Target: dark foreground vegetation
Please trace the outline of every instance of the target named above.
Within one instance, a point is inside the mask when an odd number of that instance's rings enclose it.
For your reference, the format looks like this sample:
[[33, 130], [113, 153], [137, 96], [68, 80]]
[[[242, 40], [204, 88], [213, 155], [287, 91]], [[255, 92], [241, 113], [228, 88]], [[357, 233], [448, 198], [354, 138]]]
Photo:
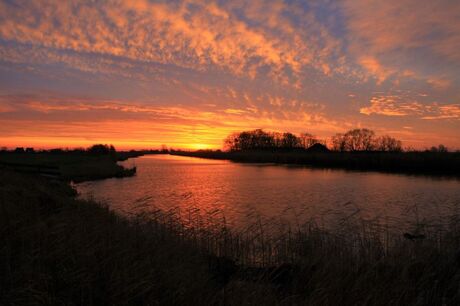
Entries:
[[0, 169], [8, 169], [22, 172], [35, 173], [64, 180], [77, 182], [114, 177], [122, 177], [131, 176], [136, 173], [136, 168], [127, 169], [122, 166], [117, 164], [117, 161], [139, 156], [143, 154], [142, 152], [117, 152], [113, 146], [98, 144], [85, 149], [75, 149], [69, 150], [57, 149], [36, 151], [32, 148], [17, 148], [11, 151], [3, 150], [0, 154]]
[[[386, 135], [377, 137], [373, 131], [366, 129], [355, 129], [342, 134], [337, 134], [328, 141], [320, 140], [308, 133], [304, 133], [297, 136], [291, 133], [282, 133], [266, 132], [259, 129], [252, 131], [246, 131], [229, 135], [225, 141], [225, 151], [202, 150], [193, 152], [181, 151], [171, 151], [171, 154], [216, 159], [225, 159], [239, 162], [296, 164], [327, 168], [338, 168], [362, 170], [373, 170], [391, 172], [454, 176], [460, 176], [460, 152], [449, 152], [445, 146], [441, 145], [423, 151], [403, 150], [401, 141]], [[329, 147], [325, 145], [329, 142]]]
[[258, 163], [273, 163], [303, 165], [311, 167], [330, 168], [336, 168], [368, 171], [366, 170], [401, 173], [448, 176], [460, 176], [460, 153], [456, 152], [348, 152], [313, 152], [291, 151], [286, 152], [280, 151], [276, 152], [258, 151], [232, 151], [228, 152], [205, 150], [199, 151], [172, 151], [171, 154], [175, 155], [205, 158], [229, 160], [237, 162]]
[[456, 215], [435, 226], [416, 225], [406, 233], [392, 231], [377, 222], [365, 221], [348, 217], [338, 220], [336, 225], [326, 230], [312, 222], [294, 227], [255, 218], [254, 225], [241, 232], [234, 232], [227, 228], [217, 212], [201, 213], [197, 209], [162, 211], [156, 210], [129, 218], [118, 216], [101, 204], [74, 199], [75, 192], [66, 184], [41, 177], [0, 170], [0, 305], [7, 305], [212, 305], [458, 305], [460, 301], [460, 218]]

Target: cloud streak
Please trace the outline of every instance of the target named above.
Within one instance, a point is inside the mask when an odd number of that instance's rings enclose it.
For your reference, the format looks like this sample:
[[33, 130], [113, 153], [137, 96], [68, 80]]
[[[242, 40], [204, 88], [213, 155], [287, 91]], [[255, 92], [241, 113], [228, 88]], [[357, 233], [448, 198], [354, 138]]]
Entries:
[[[321, 132], [326, 130], [335, 129], [336, 122], [329, 120], [319, 113], [311, 113], [304, 111], [293, 113], [270, 113], [266, 111], [252, 108], [236, 109], [216, 109], [212, 107], [208, 110], [189, 107], [161, 107], [140, 103], [117, 101], [112, 100], [107, 101], [57, 97], [23, 96], [1, 96], [0, 105], [8, 111], [0, 114], [0, 123], [6, 127], [2, 132], [0, 139], [7, 140], [12, 143], [28, 138], [32, 141], [34, 137], [49, 135], [46, 139], [54, 138], [59, 139], [70, 146], [74, 144], [73, 137], [77, 139], [77, 145], [83, 142], [106, 141], [123, 145], [131, 141], [139, 146], [147, 141], [156, 146], [165, 143], [178, 147], [192, 147], [198, 143], [218, 148], [222, 146], [222, 140], [229, 133], [243, 129], [258, 127], [280, 130], [287, 128], [295, 132], [304, 131], [305, 125], [309, 126], [310, 130]], [[33, 131], [26, 128], [30, 125], [34, 125]], [[51, 132], [56, 128], [56, 133]]]
[[[168, 64], [199, 70], [215, 67], [239, 75], [243, 75], [253, 78], [261, 74], [265, 68], [272, 78], [287, 81], [290, 76], [295, 76], [308, 64], [324, 71], [330, 71], [328, 59], [333, 53], [333, 47], [338, 44], [312, 17], [307, 15], [305, 23], [309, 25], [308, 33], [300, 33], [281, 18], [282, 14], [293, 9], [279, 0], [276, 5], [258, 4], [260, 10], [263, 5], [267, 15], [259, 18], [261, 26], [249, 26], [243, 17], [254, 15], [254, 5], [248, 7], [244, 5], [231, 4], [220, 6], [213, 1], [153, 2], [145, 0], [133, 1], [41, 1], [30, 2], [20, 1], [14, 4], [0, 3], [0, 37], [5, 40], [60, 50], [69, 50], [115, 56], [140, 61]], [[267, 30], [274, 28], [284, 32], [282, 36]], [[240, 15], [234, 12], [242, 9]]]
[[[434, 78], [439, 78], [439, 72], [455, 75], [455, 71], [460, 65], [460, 34], [458, 30], [460, 17], [460, 3], [456, 1], [445, 0], [437, 1], [422, 1], [412, 0], [390, 1], [347, 0], [340, 3], [347, 18], [346, 26], [349, 32], [350, 50], [359, 59], [373, 57], [373, 61], [379, 61], [379, 67], [372, 69], [367, 68], [376, 65], [368, 60], [359, 60], [360, 64], [381, 83], [391, 72], [398, 73], [399, 78], [409, 76], [406, 70], [410, 69], [410, 76], [424, 79], [435, 86], [438, 85], [430, 81]], [[444, 82], [442, 89], [446, 88], [448, 83]]]
[[413, 100], [408, 100], [407, 97], [399, 95], [381, 95], [370, 98], [370, 106], [360, 108], [360, 114], [370, 115], [374, 114], [388, 116], [414, 116], [426, 120], [432, 120], [449, 119], [460, 120], [460, 103], [456, 104], [439, 105], [436, 101], [429, 104], [423, 103]]

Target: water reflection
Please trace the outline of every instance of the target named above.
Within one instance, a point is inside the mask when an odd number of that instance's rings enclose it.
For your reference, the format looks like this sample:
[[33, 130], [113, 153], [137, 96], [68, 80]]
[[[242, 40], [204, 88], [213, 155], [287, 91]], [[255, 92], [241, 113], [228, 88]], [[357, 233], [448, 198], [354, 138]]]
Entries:
[[125, 213], [129, 213], [155, 208], [168, 209], [176, 207], [185, 211], [196, 208], [203, 212], [219, 211], [228, 223], [238, 227], [254, 222], [254, 216], [299, 224], [312, 219], [321, 224], [327, 225], [331, 219], [356, 218], [367, 220], [377, 220], [399, 228], [406, 227], [415, 223], [442, 222], [450, 216], [457, 213], [460, 202], [460, 182], [456, 180], [443, 180], [430, 178], [369, 172], [352, 172], [337, 170], [314, 169], [263, 164], [240, 164], [224, 161], [164, 155], [152, 155], [125, 162], [131, 165], [134, 161], [138, 169], [137, 176], [131, 178], [106, 180], [79, 184], [78, 188], [83, 197], [93, 197], [97, 200], [107, 202], [112, 208]]

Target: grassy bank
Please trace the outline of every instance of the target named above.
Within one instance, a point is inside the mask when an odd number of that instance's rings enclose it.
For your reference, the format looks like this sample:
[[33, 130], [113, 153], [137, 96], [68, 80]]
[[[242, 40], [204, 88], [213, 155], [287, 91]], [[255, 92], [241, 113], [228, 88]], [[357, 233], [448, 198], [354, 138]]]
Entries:
[[0, 192], [1, 196], [0, 233], [2, 244], [0, 251], [0, 304], [5, 305], [53, 305], [58, 304], [73, 305], [112, 305], [135, 304], [199, 304], [211, 297], [210, 283], [206, 279], [206, 264], [193, 248], [181, 243], [167, 231], [149, 223], [141, 223], [134, 220], [130, 222], [112, 213], [105, 207], [95, 203], [73, 200], [73, 191], [67, 186], [60, 183], [52, 183], [42, 178], [38, 178], [12, 173], [0, 172]]
[[245, 231], [236, 233], [226, 228], [225, 222], [214, 213], [204, 216], [192, 210], [155, 211], [128, 219], [117, 215], [98, 203], [75, 200], [73, 191], [65, 184], [27, 175], [0, 171], [0, 259], [0, 304], [24, 305], [33, 304], [97, 305], [104, 304], [131, 305], [287, 305], [298, 304], [323, 305], [457, 305], [460, 301], [460, 218], [454, 216], [441, 225], [425, 227], [418, 224], [411, 236], [391, 232], [378, 224], [349, 218], [340, 220], [334, 230], [327, 231], [312, 223], [294, 227], [284, 225], [268, 230], [268, 223], [258, 220]]
[[55, 168], [59, 178], [69, 181], [79, 182], [87, 180], [103, 179], [113, 177], [120, 177], [131, 176], [135, 174], [135, 169], [127, 169], [122, 166], [117, 164], [117, 156], [105, 155], [95, 156], [82, 152], [68, 152], [52, 153], [48, 152], [26, 153], [2, 152], [0, 155], [0, 167], [24, 171], [25, 172], [33, 172], [42, 167], [46, 167]]
[[232, 152], [210, 151], [175, 151], [170, 154], [185, 156], [216, 159], [223, 159], [238, 162], [263, 163], [274, 163], [307, 165], [313, 167], [350, 169], [380, 171], [402, 173], [427, 174], [434, 175], [460, 176], [460, 153], [436, 152], [323, 152], [314, 152], [296, 151], [288, 152], [246, 151]]

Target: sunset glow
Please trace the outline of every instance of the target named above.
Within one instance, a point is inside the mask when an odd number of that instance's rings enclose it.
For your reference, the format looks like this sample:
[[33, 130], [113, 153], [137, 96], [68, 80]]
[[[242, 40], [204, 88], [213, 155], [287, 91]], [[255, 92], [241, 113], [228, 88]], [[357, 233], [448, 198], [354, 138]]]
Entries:
[[121, 149], [159, 148], [163, 146], [186, 149], [220, 149], [226, 136], [232, 132], [260, 128], [273, 131], [308, 132], [324, 140], [350, 129], [364, 127], [401, 139], [405, 147], [422, 148], [443, 143], [450, 149], [460, 149], [460, 1], [418, 1], [414, 0], [382, 1], [353, 0], [335, 1], [256, 0], [252, 1], [151, 0], [59, 1], [46, 0], [26, 1], [0, 0], [0, 146], [68, 147], [85, 147], [95, 143], [110, 143]]

